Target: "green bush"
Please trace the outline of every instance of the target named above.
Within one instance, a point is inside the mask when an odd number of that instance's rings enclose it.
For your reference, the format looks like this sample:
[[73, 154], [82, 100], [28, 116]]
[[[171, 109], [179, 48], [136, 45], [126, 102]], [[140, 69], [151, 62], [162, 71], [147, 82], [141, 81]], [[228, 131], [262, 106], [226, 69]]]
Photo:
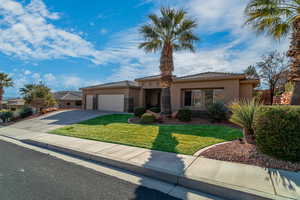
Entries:
[[146, 114], [146, 108], [142, 107], [137, 107], [136, 109], [135, 107], [134, 114], [135, 116], [140, 118], [145, 112]]
[[0, 113], [0, 118], [2, 121], [3, 122], [8, 122], [13, 116], [13, 112], [11, 111], [5, 110], [1, 110]]
[[160, 107], [153, 107], [149, 109], [151, 111], [155, 113], [160, 113], [161, 111]]
[[156, 121], [154, 116], [152, 114], [148, 113], [144, 113], [141, 118], [140, 122], [146, 124], [154, 123]]
[[268, 155], [273, 156], [280, 159], [292, 161], [300, 161], [300, 107], [284, 106], [281, 107], [277, 106], [269, 106], [267, 107], [263, 107], [258, 113], [255, 122], [255, 133], [258, 149], [262, 152]]
[[191, 121], [192, 113], [190, 109], [184, 108], [182, 110], [181, 108], [178, 112], [177, 117], [180, 121], [187, 122]]
[[28, 107], [24, 107], [20, 109], [19, 113], [21, 118], [25, 118], [30, 116], [34, 113], [33, 112], [32, 108]]
[[208, 113], [209, 117], [212, 122], [220, 122], [228, 119], [228, 110], [226, 106], [223, 103], [219, 102], [215, 102], [217, 103], [213, 103], [208, 106]]

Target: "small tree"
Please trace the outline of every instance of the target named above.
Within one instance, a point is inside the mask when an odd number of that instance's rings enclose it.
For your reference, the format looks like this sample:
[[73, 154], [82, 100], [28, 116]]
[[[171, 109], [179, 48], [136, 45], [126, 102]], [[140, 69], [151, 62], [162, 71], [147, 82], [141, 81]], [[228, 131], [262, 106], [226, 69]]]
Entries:
[[263, 82], [265, 84], [268, 86], [270, 93], [270, 104], [274, 103], [273, 102], [273, 99], [276, 92], [280, 87], [286, 83], [287, 79], [287, 75], [289, 64], [287, 60], [287, 58], [284, 53], [280, 53], [276, 51], [273, 51], [269, 53], [262, 56], [262, 61], [258, 62], [256, 65], [259, 71], [259, 75]]
[[50, 107], [56, 105], [56, 102], [51, 92], [50, 88], [49, 88], [45, 85], [42, 83], [38, 83], [40, 84], [28, 84], [24, 86], [24, 87], [20, 89], [20, 92], [24, 99], [26, 103], [34, 107], [39, 111], [46, 107]]
[[255, 67], [256, 66], [251, 65], [247, 67], [244, 71], [245, 75], [246, 73], [247, 78], [255, 79], [259, 79], [260, 78], [258, 73]]
[[0, 109], [2, 109], [2, 103], [4, 91], [5, 86], [6, 87], [12, 87], [13, 85], [12, 77], [11, 79], [8, 74], [2, 73], [0, 73]]

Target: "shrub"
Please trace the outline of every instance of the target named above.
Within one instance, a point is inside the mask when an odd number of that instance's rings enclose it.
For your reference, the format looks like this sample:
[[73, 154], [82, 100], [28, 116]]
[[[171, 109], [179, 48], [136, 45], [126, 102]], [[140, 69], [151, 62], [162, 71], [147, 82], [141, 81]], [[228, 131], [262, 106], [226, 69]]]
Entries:
[[28, 107], [24, 107], [20, 109], [19, 113], [21, 118], [25, 118], [30, 116], [34, 113], [33, 112], [32, 108]]
[[209, 118], [210, 118], [212, 122], [220, 122], [228, 119], [228, 110], [226, 106], [223, 103], [219, 102], [215, 102], [217, 103], [213, 103], [208, 106], [208, 112]]
[[263, 107], [257, 115], [255, 122], [255, 132], [257, 143], [258, 149], [262, 152], [268, 155], [273, 156], [280, 159], [292, 161], [300, 161], [300, 125], [300, 107], [284, 106], [281, 107], [277, 106], [269, 106], [267, 107]]
[[192, 113], [190, 109], [184, 108], [185, 109], [180, 109], [177, 114], [177, 118], [181, 121], [186, 122], [191, 121]]
[[145, 112], [146, 114], [146, 108], [142, 107], [137, 107], [136, 109], [135, 107], [134, 114], [135, 116], [140, 118]]
[[155, 113], [160, 113], [161, 111], [160, 107], [153, 107], [149, 109], [151, 111]]
[[254, 132], [254, 121], [256, 112], [261, 108], [261, 104], [256, 100], [254, 99], [250, 101], [248, 100], [243, 100], [239, 102], [233, 103], [230, 107], [232, 114], [230, 121], [244, 128], [244, 134], [245, 140], [249, 143], [255, 143]]
[[13, 112], [12, 120], [13, 119], [18, 119], [20, 116], [20, 110], [17, 110]]
[[154, 123], [156, 121], [155, 116], [151, 115], [153, 114], [148, 113], [144, 113], [141, 118], [140, 122], [145, 124]]
[[13, 112], [6, 110], [1, 110], [0, 115], [1, 120], [4, 122], [8, 122], [13, 116]]

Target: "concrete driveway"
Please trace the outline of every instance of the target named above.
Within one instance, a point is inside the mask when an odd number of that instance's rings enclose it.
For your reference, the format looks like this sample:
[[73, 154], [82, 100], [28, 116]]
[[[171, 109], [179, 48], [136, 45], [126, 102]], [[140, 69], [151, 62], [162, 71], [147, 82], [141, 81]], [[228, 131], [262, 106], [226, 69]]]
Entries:
[[65, 110], [63, 111], [59, 111], [51, 113], [35, 118], [27, 120], [22, 121], [9, 126], [9, 127], [27, 130], [29, 131], [40, 132], [47, 132], [54, 129], [58, 128], [75, 123], [102, 115], [110, 114], [112, 113], [93, 110]]

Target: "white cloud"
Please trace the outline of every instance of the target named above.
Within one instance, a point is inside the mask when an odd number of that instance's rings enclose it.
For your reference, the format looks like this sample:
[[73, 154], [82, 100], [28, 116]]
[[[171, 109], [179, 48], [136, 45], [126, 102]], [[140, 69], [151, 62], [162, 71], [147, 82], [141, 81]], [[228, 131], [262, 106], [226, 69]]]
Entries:
[[105, 35], [108, 31], [107, 29], [103, 28], [101, 29], [99, 30], [101, 31], [99, 31], [101, 35]]
[[22, 4], [13, 0], [0, 0], [0, 15], [4, 17], [0, 19], [0, 51], [8, 55], [12, 55], [26, 59], [45, 59], [69, 57], [83, 58], [88, 59], [97, 64], [101, 64], [101, 60], [97, 59], [101, 56], [101, 51], [96, 50], [93, 45], [93, 44], [83, 39], [80, 35], [56, 27], [48, 21], [59, 19], [59, 14], [48, 11], [42, 0], [32, 0], [29, 4], [25, 5]]
[[53, 84], [54, 82], [55, 84], [57, 80], [55, 76], [51, 73], [47, 73], [43, 75], [43, 77], [45, 81], [45, 82]]
[[31, 71], [29, 70], [24, 70], [24, 74], [26, 75], [30, 75], [31, 73]]
[[[288, 39], [283, 39], [280, 43], [267, 36], [262, 35], [258, 35], [248, 27], [244, 27], [244, 16], [243, 12], [247, 2], [240, 0], [225, 0], [227, 1], [213, 0], [208, 1], [202, 0], [195, 0], [179, 1], [175, 0], [168, 3], [173, 6], [186, 9], [191, 17], [196, 19], [199, 25], [195, 33], [206, 37], [212, 34], [224, 32], [224, 40], [212, 41], [203, 41], [207, 44], [208, 42], [211, 46], [202, 47], [200, 41], [200, 48], [195, 53], [185, 52], [174, 52], [175, 74], [180, 75], [184, 75], [209, 71], [217, 71], [240, 72], [250, 64], [254, 64], [260, 59], [261, 55], [273, 49], [277, 49], [281, 51], [286, 51], [289, 44]], [[110, 44], [113, 48], [108, 48], [104, 51], [109, 52], [110, 56], [113, 56], [113, 60], [120, 63], [120, 68], [115, 71], [109, 80], [118, 80], [139, 77], [146, 75], [150, 75], [159, 73], [159, 54], [145, 54], [137, 48], [138, 44], [141, 40], [137, 32], [138, 27], [121, 33], [112, 38], [115, 43]], [[159, 8], [161, 4], [165, 6], [165, 2], [160, 0], [149, 0], [144, 3], [155, 2], [155, 8]], [[158, 13], [158, 9], [153, 11]]]
[[30, 74], [26, 73], [30, 70], [23, 69], [19, 69], [15, 68], [12, 73], [9, 74], [12, 78], [14, 82], [14, 87], [4, 89], [6, 90], [5, 95], [8, 96], [19, 96], [19, 89], [23, 87], [26, 84], [38, 83], [41, 81], [49, 87], [50, 87], [52, 91], [69, 90], [77, 90], [82, 87], [90, 85], [94, 85], [102, 83], [101, 82], [97, 80], [93, 80], [81, 78], [80, 76], [74, 75], [69, 75], [65, 74], [55, 75], [51, 73], [44, 73], [31, 71], [31, 73]]

